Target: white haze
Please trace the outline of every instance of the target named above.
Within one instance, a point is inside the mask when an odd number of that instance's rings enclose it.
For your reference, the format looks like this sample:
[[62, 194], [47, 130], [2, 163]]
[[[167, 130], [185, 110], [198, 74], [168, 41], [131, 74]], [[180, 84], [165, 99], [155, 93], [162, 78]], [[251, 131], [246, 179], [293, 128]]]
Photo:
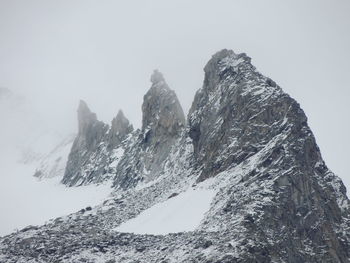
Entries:
[[40, 181], [31, 176], [35, 170], [35, 166], [31, 165], [17, 164], [13, 163], [12, 160], [7, 160], [7, 168], [2, 167], [1, 172], [8, 171], [5, 175], [8, 176], [6, 183], [0, 183], [0, 236], [9, 234], [17, 229], [20, 229], [28, 225], [35, 225], [42, 224], [51, 219], [61, 216], [67, 215], [89, 206], [94, 206], [102, 202], [111, 193], [111, 185], [109, 184], [84, 186], [75, 188], [68, 188], [59, 183], [60, 178], [53, 178]]
[[[307, 1], [249, 0], [187, 1], [183, 0], [119, 1], [63, 0], [59, 1], [47, 0], [0, 0], [0, 86], [11, 90], [21, 98], [10, 106], [0, 100], [0, 178], [3, 192], [0, 203], [7, 202], [14, 207], [25, 199], [35, 200], [44, 193], [29, 189], [34, 185], [24, 180], [17, 180], [19, 184], [13, 184], [13, 179], [32, 174], [15, 173], [19, 169], [5, 169], [11, 161], [19, 159], [19, 150], [28, 146], [36, 148], [40, 152], [44, 152], [65, 135], [76, 131], [76, 110], [79, 99], [84, 99], [101, 120], [109, 122], [120, 108], [136, 127], [140, 127], [142, 98], [150, 86], [149, 77], [155, 67], [162, 71], [170, 87], [175, 90], [185, 111], [189, 111], [195, 92], [202, 86], [204, 65], [215, 52], [223, 48], [232, 49], [236, 52], [246, 52], [260, 71], [274, 80], [288, 93], [297, 100], [305, 111], [327, 165], [344, 180], [350, 189], [350, 178], [347, 168], [350, 145], [349, 101], [350, 97], [348, 74], [350, 70], [350, 2], [346, 0], [311, 0]], [[51, 203], [60, 199], [61, 192], [56, 190], [57, 195], [50, 195]], [[24, 187], [33, 194], [25, 195]], [[18, 213], [12, 213], [12, 217], [18, 217]]]

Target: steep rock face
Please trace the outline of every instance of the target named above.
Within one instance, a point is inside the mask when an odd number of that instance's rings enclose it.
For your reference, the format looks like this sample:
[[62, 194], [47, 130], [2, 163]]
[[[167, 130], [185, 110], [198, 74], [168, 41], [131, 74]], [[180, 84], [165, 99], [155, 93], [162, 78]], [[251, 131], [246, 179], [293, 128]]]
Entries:
[[91, 112], [87, 105], [84, 101], [80, 101], [78, 109], [78, 133], [77, 140], [74, 142], [77, 144], [77, 148], [90, 150], [96, 148], [98, 144], [102, 141], [103, 136], [105, 136], [106, 131], [109, 127], [102, 122], [97, 120], [96, 114]]
[[185, 117], [175, 92], [170, 89], [159, 71], [155, 70], [151, 77], [151, 87], [144, 97], [142, 108], [142, 129], [133, 131], [133, 127], [125, 117], [121, 110], [112, 121], [111, 128], [97, 120], [96, 115], [89, 110], [85, 102], [81, 102], [78, 111], [79, 133], [73, 145], [62, 182], [69, 186], [101, 182], [114, 177], [114, 186], [124, 188], [134, 186], [140, 181], [149, 181], [155, 179], [163, 172], [163, 168], [174, 144], [178, 141], [185, 126]]
[[160, 165], [168, 156], [172, 146], [179, 137], [185, 125], [185, 117], [182, 108], [174, 91], [170, 90], [161, 73], [156, 70], [151, 77], [152, 86], [151, 87], [144, 97], [142, 108], [143, 117], [142, 122], [143, 143], [142, 147], [147, 154], [145, 156], [145, 168], [149, 173], [153, 173], [161, 169]]
[[[229, 188], [227, 193], [232, 199], [226, 204], [225, 213], [220, 215], [221, 219], [227, 212], [229, 220], [224, 228], [230, 227], [237, 222], [236, 215], [245, 215], [239, 235], [245, 235], [241, 242], [260, 243], [252, 252], [246, 251], [246, 258], [254, 259], [258, 256], [265, 260], [270, 260], [275, 257], [294, 262], [314, 261], [311, 256], [296, 252], [297, 248], [301, 251], [305, 251], [312, 247], [313, 253], [320, 255], [328, 262], [348, 262], [349, 252], [349, 205], [343, 184], [325, 165], [312, 133], [307, 124], [307, 118], [296, 102], [286, 94], [271, 80], [261, 75], [250, 62], [250, 58], [243, 54], [236, 54], [232, 51], [222, 50], [213, 56], [206, 66], [203, 88], [198, 91], [189, 114], [189, 135], [193, 141], [196, 165], [200, 175], [197, 180], [198, 183], [223, 171], [244, 167], [251, 159], [256, 162], [250, 167], [248, 173], [241, 173], [241, 179]], [[278, 251], [276, 243], [272, 246], [270, 242], [279, 236], [278, 246], [285, 248], [283, 255]], [[217, 228], [217, 221], [210, 220], [213, 228]], [[255, 208], [251, 211], [246, 209], [251, 206]], [[261, 202], [268, 197], [269, 202]], [[263, 254], [270, 253], [268, 257]]]
[[71, 186], [102, 182], [114, 176], [116, 166], [123, 152], [128, 136], [133, 130], [132, 126], [120, 110], [112, 122], [111, 128], [102, 122], [97, 120], [96, 114], [91, 112], [85, 102], [81, 101], [78, 110], [78, 134], [73, 144], [68, 160], [62, 183]]
[[[62, 180], [62, 183], [70, 186], [83, 184], [84, 180], [81, 178], [88, 176], [83, 174], [83, 169], [86, 164], [94, 153], [97, 152], [101, 142], [103, 141], [105, 136], [108, 129], [108, 126], [102, 122], [97, 120], [96, 114], [91, 112], [87, 105], [85, 101], [80, 101], [78, 109], [78, 134], [73, 144], [71, 151], [69, 155], [67, 164], [64, 176]], [[93, 174], [100, 173], [99, 171], [92, 171]]]
[[[176, 98], [166, 85], [161, 75], [156, 72], [151, 78], [152, 86], [144, 99], [142, 129], [129, 134], [124, 141], [123, 153], [114, 173], [115, 194], [90, 213], [80, 212], [53, 221], [39, 228], [31, 227], [0, 239], [0, 260], [7, 262], [55, 262], [101, 262], [215, 262], [350, 262], [350, 206], [343, 183], [325, 165], [304, 113], [296, 102], [285, 93], [271, 80], [258, 73], [245, 54], [236, 54], [232, 51], [222, 50], [213, 56], [206, 66], [203, 87], [197, 93], [189, 114], [187, 126], [183, 127], [184, 121]], [[194, 231], [157, 236], [115, 232], [115, 228], [157, 204], [188, 190], [194, 191], [208, 189], [216, 193], [209, 210]], [[170, 112], [165, 108], [172, 104]]]
[[140, 181], [149, 181], [155, 179], [162, 173], [165, 162], [175, 142], [179, 139], [185, 125], [185, 117], [182, 108], [174, 91], [170, 89], [165, 81], [163, 76], [159, 71], [155, 70], [151, 77], [151, 87], [144, 97], [142, 108], [142, 129], [135, 133], [134, 141], [126, 152], [119, 164], [114, 182], [115, 186], [124, 188], [134, 186]]
[[299, 108], [297, 103], [287, 95], [271, 80], [261, 75], [250, 62], [250, 58], [244, 54], [236, 54], [232, 51], [222, 50], [213, 56], [204, 68], [205, 74], [203, 86], [196, 95], [188, 116], [190, 130], [189, 135], [193, 140], [195, 155], [198, 165], [201, 169], [200, 181], [241, 162], [256, 153], [275, 136], [280, 133], [288, 117], [294, 111], [300, 111], [298, 118], [289, 118], [289, 121], [303, 123], [307, 119]]
[[182, 108], [174, 91], [169, 88], [163, 76], [159, 71], [155, 70], [151, 77], [152, 86], [145, 95], [142, 107], [142, 112], [143, 116], [142, 121], [142, 132], [151, 131], [147, 137], [146, 143], [154, 143], [159, 137], [179, 135], [179, 131], [185, 124], [185, 117]]
[[121, 110], [120, 109], [117, 115], [114, 119], [113, 119], [111, 124], [111, 128], [108, 135], [108, 141], [109, 143], [108, 147], [109, 149], [114, 148], [122, 143], [133, 130], [133, 126], [130, 124], [128, 119], [126, 118]]

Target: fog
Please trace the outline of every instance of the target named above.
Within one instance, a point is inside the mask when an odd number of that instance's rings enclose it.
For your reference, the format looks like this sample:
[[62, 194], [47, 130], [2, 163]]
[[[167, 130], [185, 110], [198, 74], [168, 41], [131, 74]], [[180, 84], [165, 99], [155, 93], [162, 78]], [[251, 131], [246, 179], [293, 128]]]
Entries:
[[[0, 87], [5, 87], [25, 100], [25, 108], [15, 103], [12, 108], [15, 115], [5, 111], [0, 114], [2, 126], [0, 133], [1, 142], [0, 157], [3, 162], [12, 150], [15, 142], [20, 146], [30, 137], [38, 137], [43, 129], [56, 134], [66, 134], [77, 131], [76, 112], [79, 100], [83, 98], [102, 121], [110, 122], [120, 108], [134, 125], [139, 128], [141, 120], [141, 107], [143, 96], [150, 86], [149, 79], [153, 69], [159, 69], [164, 75], [170, 87], [177, 93], [185, 112], [190, 108], [195, 92], [201, 87], [204, 75], [203, 68], [205, 64], [216, 51], [225, 48], [247, 53], [260, 72], [271, 78], [300, 103], [305, 112], [327, 165], [342, 178], [350, 190], [350, 176], [347, 169], [350, 145], [349, 100], [350, 96], [348, 75], [350, 71], [350, 2], [346, 0], [313, 0], [307, 1], [251, 0], [187, 1], [183, 0], [121, 1], [94, 1], [86, 0], [36, 1], [0, 0]], [[1, 184], [6, 184], [8, 173], [1, 172]]]

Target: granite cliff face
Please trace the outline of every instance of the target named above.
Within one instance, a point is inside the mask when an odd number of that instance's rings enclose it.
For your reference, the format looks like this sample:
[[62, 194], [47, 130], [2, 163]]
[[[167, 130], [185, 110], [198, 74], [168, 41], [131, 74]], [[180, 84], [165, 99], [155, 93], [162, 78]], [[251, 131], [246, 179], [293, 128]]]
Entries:
[[[111, 197], [88, 213], [82, 211], [54, 220], [43, 226], [29, 228], [0, 239], [0, 260], [7, 262], [80, 262], [212, 262], [350, 262], [350, 205], [343, 182], [326, 167], [305, 115], [298, 103], [287, 94], [274, 82], [257, 71], [246, 54], [237, 54], [229, 50], [222, 50], [214, 55], [204, 68], [205, 75], [203, 87], [197, 92], [186, 122], [182, 109], [174, 92], [170, 90], [162, 75], [156, 70], [151, 78], [152, 85], [144, 98], [142, 128], [133, 132], [127, 120], [120, 113], [110, 129], [103, 124], [82, 104], [79, 119], [79, 132], [71, 152], [63, 182], [72, 185], [100, 182], [108, 179], [113, 180], [115, 191]], [[196, 191], [206, 189], [216, 192], [209, 209], [198, 227], [193, 231], [162, 235], [141, 235], [117, 232], [115, 228], [157, 204], [184, 193], [189, 190]], [[91, 173], [80, 172], [90, 169]]]

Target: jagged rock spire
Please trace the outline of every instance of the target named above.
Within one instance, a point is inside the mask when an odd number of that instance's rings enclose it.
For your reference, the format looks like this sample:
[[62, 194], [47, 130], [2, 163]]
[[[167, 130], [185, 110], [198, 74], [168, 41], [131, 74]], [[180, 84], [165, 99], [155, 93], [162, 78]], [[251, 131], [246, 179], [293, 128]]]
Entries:
[[177, 97], [174, 91], [169, 88], [162, 74], [157, 70], [155, 70], [152, 75], [151, 78], [152, 85], [150, 89], [144, 97], [144, 101], [142, 107], [142, 112], [143, 116], [142, 121], [142, 130], [144, 131], [147, 129], [157, 129], [159, 128], [163, 130], [163, 132], [173, 135], [177, 133], [179, 128], [185, 126], [185, 116], [183, 110]]
[[117, 169], [117, 175], [115, 178], [114, 185], [123, 188], [127, 188], [137, 184], [141, 180], [146, 182], [158, 177], [162, 173], [165, 162], [173, 148], [174, 144], [180, 139], [185, 123], [185, 116], [175, 92], [170, 89], [161, 73], [156, 69], [151, 76], [151, 87], [144, 97], [142, 108], [142, 126], [141, 130], [138, 134], [138, 138], [131, 148], [126, 151], [124, 156], [119, 163]]
[[113, 117], [111, 128], [109, 132], [109, 147], [114, 147], [122, 142], [126, 137], [129, 133], [133, 131], [133, 127], [129, 122], [129, 121], [124, 115], [122, 111], [123, 110], [119, 110], [117, 115], [114, 119]]
[[165, 82], [165, 80], [162, 73], [156, 69], [155, 69], [152, 75], [151, 74], [151, 79], [150, 79], [153, 85], [163, 82]]
[[96, 114], [91, 112], [86, 102], [82, 100], [80, 100], [77, 112], [78, 114], [78, 133], [80, 134], [84, 134], [86, 131], [88, 127], [88, 126], [97, 121], [97, 117]]
[[[251, 63], [251, 59], [244, 53], [237, 54], [231, 50], [224, 49], [214, 54], [204, 68], [205, 75], [202, 89], [197, 92], [188, 117], [190, 129], [189, 135], [192, 139], [196, 158], [200, 166], [205, 166], [199, 181], [212, 176], [217, 172], [235, 164], [239, 164], [244, 159], [256, 153], [259, 149], [255, 147], [253, 142], [263, 137], [271, 139], [276, 134], [276, 130], [263, 128], [278, 122], [283, 122], [286, 115], [289, 111], [298, 107], [295, 101], [284, 95], [279, 87], [273, 82], [259, 73]], [[305, 121], [305, 116], [301, 110], [300, 115], [292, 119], [299, 122]], [[229, 152], [223, 158], [222, 152]]]
[[231, 50], [224, 49], [217, 52], [212, 57], [205, 66], [204, 69], [205, 74], [204, 79], [204, 84], [207, 90], [209, 91], [216, 87], [216, 83], [222, 79], [229, 74], [236, 75], [240, 74], [243, 68], [256, 69], [251, 63], [251, 58], [244, 53], [237, 54]]
[[99, 144], [103, 141], [106, 136], [106, 132], [108, 131], [108, 125], [105, 124], [97, 119], [96, 113], [91, 112], [85, 101], [80, 100], [77, 113], [78, 113], [78, 134], [74, 141], [68, 160], [66, 167], [65, 174], [62, 180], [62, 183], [70, 186], [80, 184], [78, 183], [83, 183], [86, 178], [82, 175], [82, 170], [81, 168], [98, 149]]
[[132, 125], [130, 125], [129, 121], [124, 115], [122, 111], [123, 110], [119, 110], [116, 117], [114, 118], [113, 118], [112, 122], [111, 131], [114, 133], [125, 134], [127, 130], [129, 130]]

